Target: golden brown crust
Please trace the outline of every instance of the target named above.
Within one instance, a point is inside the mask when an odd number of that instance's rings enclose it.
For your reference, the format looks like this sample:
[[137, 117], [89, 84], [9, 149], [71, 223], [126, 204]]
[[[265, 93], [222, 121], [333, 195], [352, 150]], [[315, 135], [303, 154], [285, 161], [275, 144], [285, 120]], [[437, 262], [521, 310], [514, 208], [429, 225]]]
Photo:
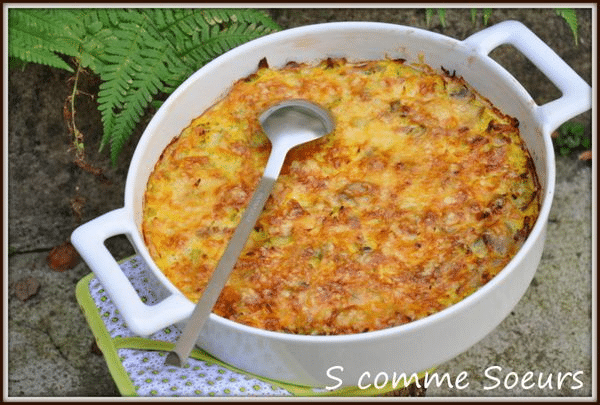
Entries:
[[341, 334], [377, 330], [423, 318], [463, 299], [495, 276], [515, 255], [536, 221], [539, 209], [539, 188], [532, 161], [520, 137], [517, 120], [503, 114], [452, 72], [437, 73], [426, 65], [410, 65], [399, 59], [350, 63], [343, 59], [328, 59], [316, 66], [291, 62], [278, 72], [263, 62], [257, 72], [235, 83], [228, 95], [195, 121], [165, 150], [149, 180], [145, 197], [143, 233], [152, 257], [169, 279], [191, 300], [197, 301], [237, 224], [266, 163], [270, 146], [256, 118], [263, 110], [282, 99], [305, 98], [329, 108], [336, 120], [335, 133], [291, 151], [271, 196], [214, 310], [217, 314], [248, 325], [271, 330], [305, 334]]

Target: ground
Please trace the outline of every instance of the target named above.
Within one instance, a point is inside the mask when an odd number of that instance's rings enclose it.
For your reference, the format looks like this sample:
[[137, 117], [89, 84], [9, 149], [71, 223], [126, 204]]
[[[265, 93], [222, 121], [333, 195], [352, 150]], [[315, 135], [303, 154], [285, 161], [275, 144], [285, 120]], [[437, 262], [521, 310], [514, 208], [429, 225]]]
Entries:
[[[54, 271], [45, 262], [51, 248], [67, 241], [77, 225], [123, 205], [123, 195], [128, 166], [141, 130], [132, 137], [115, 167], [110, 164], [108, 154], [97, 151], [102, 132], [98, 111], [92, 98], [80, 97], [77, 119], [85, 140], [88, 160], [104, 171], [107, 181], [82, 170], [74, 164], [62, 110], [66, 98], [71, 90], [70, 73], [37, 65], [8, 71], [7, 169], [8, 248], [6, 288], [8, 369], [5, 397], [65, 396], [119, 396], [118, 392], [75, 299], [75, 284], [91, 270], [82, 262], [70, 270]], [[468, 373], [469, 383], [466, 388], [428, 387], [427, 396], [547, 396], [589, 396], [592, 392], [591, 291], [592, 241], [592, 165], [576, 158], [558, 156], [557, 161], [557, 188], [548, 226], [545, 251], [533, 282], [513, 312], [488, 336], [466, 352], [437, 368], [438, 375], [447, 372], [454, 378], [462, 372]], [[379, 21], [425, 28], [461, 40], [484, 28], [480, 15], [473, 24], [469, 10], [451, 9], [447, 11], [445, 28], [435, 16], [427, 28], [424, 9], [284, 9], [269, 10], [282, 28], [332, 21]], [[552, 9], [495, 9], [488, 25], [509, 19], [520, 20], [553, 49], [590, 84], [592, 75], [592, 10], [578, 10], [580, 40], [576, 46], [566, 23], [555, 15]], [[523, 84], [539, 105], [560, 97], [560, 92], [522, 56], [509, 46], [503, 46], [490, 53]], [[516, 376], [523, 377], [529, 370], [535, 374], [533, 380], [551, 378], [555, 383], [551, 387], [504, 388], [504, 377], [513, 372], [507, 381], [509, 387]], [[17, 296], [18, 283], [32, 277], [40, 284], [36, 293], [24, 301]], [[126, 257], [133, 252], [123, 237], [115, 237], [107, 243], [116, 258]], [[81, 88], [91, 93], [97, 92], [99, 83], [93, 75], [84, 75]], [[557, 373], [578, 372], [581, 388], [570, 376], [559, 390], [556, 383]], [[589, 111], [573, 119], [591, 131], [592, 116]], [[498, 388], [485, 390], [496, 381], [484, 375], [486, 369], [489, 374], [503, 380]]]

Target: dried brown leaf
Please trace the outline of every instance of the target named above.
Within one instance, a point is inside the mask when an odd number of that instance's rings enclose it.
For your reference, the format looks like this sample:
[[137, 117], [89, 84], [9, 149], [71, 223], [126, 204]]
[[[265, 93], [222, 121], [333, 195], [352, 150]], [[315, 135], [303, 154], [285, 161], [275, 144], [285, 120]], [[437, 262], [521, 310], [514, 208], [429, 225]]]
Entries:
[[580, 159], [578, 160], [591, 160], [592, 158], [592, 151], [590, 150], [588, 151], [586, 151], [580, 154], [578, 158]]
[[47, 263], [49, 267], [56, 271], [63, 271], [71, 269], [77, 265], [80, 259], [79, 255], [75, 249], [70, 242], [64, 242], [64, 243], [53, 248], [50, 252], [47, 257]]
[[14, 288], [15, 294], [20, 300], [24, 302], [37, 294], [40, 288], [40, 284], [38, 280], [33, 276], [29, 276], [18, 281], [14, 284]]

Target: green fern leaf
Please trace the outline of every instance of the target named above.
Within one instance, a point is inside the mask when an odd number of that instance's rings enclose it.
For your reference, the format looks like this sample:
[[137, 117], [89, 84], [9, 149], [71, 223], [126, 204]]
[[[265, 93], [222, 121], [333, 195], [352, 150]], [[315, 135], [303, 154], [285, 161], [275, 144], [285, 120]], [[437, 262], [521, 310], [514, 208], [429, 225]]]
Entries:
[[[180, 59], [189, 70], [186, 74], [190, 74], [212, 59], [240, 44], [277, 30], [278, 28], [262, 11], [243, 9], [191, 9], [186, 10], [174, 10], [168, 25], [160, 26], [161, 31], [170, 42]], [[184, 42], [180, 38], [185, 38]]]
[[[26, 32], [21, 32], [18, 37], [9, 42], [9, 57], [19, 59], [26, 62], [41, 64], [74, 72], [73, 68], [55, 53], [46, 49], [42, 41], [36, 41], [37, 38]], [[15, 33], [14, 29], [11, 33]]]
[[110, 138], [110, 144], [111, 148], [110, 153], [113, 164], [117, 159], [125, 144], [136, 127], [145, 112], [146, 108], [149, 103], [147, 98], [149, 91], [130, 91], [124, 98], [124, 103], [127, 107], [115, 115], [112, 127], [113, 134]]
[[[482, 11], [483, 11], [482, 16], [484, 26], [485, 25], [487, 25], [492, 14], [493, 10], [490, 8], [483, 8]], [[473, 8], [470, 10], [471, 20], [474, 25], [477, 19], [478, 10], [480, 10], [476, 8]]]
[[556, 14], [564, 19], [567, 23], [570, 28], [574, 38], [575, 44], [576, 46], [578, 43], [578, 20], [574, 9], [564, 8], [558, 8], [554, 10]]
[[105, 24], [101, 21], [109, 19], [101, 10], [95, 9], [84, 9], [73, 9], [77, 19], [82, 22], [83, 28], [79, 59], [82, 66], [90, 69], [96, 73], [100, 71], [105, 64], [110, 63], [104, 60], [106, 49], [108, 45], [113, 37], [112, 32], [112, 27]]
[[437, 15], [439, 20], [442, 27], [446, 27], [446, 9], [442, 8], [434, 9], [430, 8], [426, 8], [426, 25], [429, 26], [433, 17], [434, 14], [437, 10]]
[[[156, 23], [155, 27], [161, 36], [168, 41], [176, 56], [176, 65], [169, 66], [173, 75], [164, 80], [168, 90], [174, 88], [195, 71], [214, 58], [238, 45], [258, 37], [275, 31], [280, 28], [261, 10], [239, 9], [150, 9], [145, 12]], [[245, 24], [240, 31], [230, 29], [237, 23]], [[253, 24], [254, 31], [245, 30]]]
[[442, 8], [443, 9], [438, 9], [438, 17], [442, 26], [442, 27], [446, 27], [446, 17], [445, 19], [446, 14], [446, 10]]
[[487, 25], [491, 16], [493, 12], [494, 11], [490, 8], [484, 8], [483, 13], [483, 21], [484, 25]]
[[111, 149], [111, 158], [114, 164], [124, 144], [143, 115], [146, 108], [156, 94], [164, 89], [160, 77], [168, 73], [164, 59], [168, 47], [161, 39], [151, 35], [152, 29], [148, 29], [152, 23], [139, 11], [131, 10], [117, 14], [100, 10], [96, 18], [104, 24], [117, 24], [109, 28], [111, 34], [106, 36], [102, 47], [96, 54], [96, 69], [103, 81], [98, 94], [98, 101], [103, 123], [103, 135], [100, 145], [101, 151], [110, 143]]
[[9, 21], [9, 54], [17, 59], [73, 70], [59, 55], [74, 56], [80, 65], [99, 75], [102, 81], [98, 94], [98, 109], [102, 116], [103, 134], [100, 144], [100, 151], [110, 144], [110, 154], [113, 164], [149, 106], [160, 104], [160, 98], [169, 94], [197, 69], [222, 53], [244, 42], [280, 29], [264, 11], [245, 9], [129, 9], [114, 8], [96, 9], [85, 8], [81, 9], [23, 9], [11, 10]]
[[471, 8], [470, 11], [470, 15], [472, 24], [475, 24], [476, 22], [477, 15], [478, 9], [476, 8]]
[[426, 26], [429, 27], [432, 19], [435, 12], [434, 9], [430, 8], [427, 8], [425, 12], [426, 20]]
[[55, 9], [10, 9], [8, 23], [9, 33], [8, 42], [9, 56], [27, 62], [42, 64], [74, 72], [73, 68], [58, 55], [79, 56], [78, 46], [80, 39], [77, 34], [78, 22], [67, 14]]

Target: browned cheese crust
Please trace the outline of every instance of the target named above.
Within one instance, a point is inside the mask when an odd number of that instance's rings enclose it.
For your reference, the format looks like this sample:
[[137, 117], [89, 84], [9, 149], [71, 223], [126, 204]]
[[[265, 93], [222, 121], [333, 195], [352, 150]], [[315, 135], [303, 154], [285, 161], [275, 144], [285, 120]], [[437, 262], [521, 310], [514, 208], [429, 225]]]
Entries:
[[281, 175], [216, 306], [214, 313], [253, 327], [299, 334], [345, 334], [379, 330], [425, 317], [462, 300], [493, 278], [515, 255], [535, 223], [539, 209], [539, 186], [531, 159], [520, 136], [517, 120], [500, 112], [459, 77], [442, 69], [440, 73], [423, 64], [410, 65], [401, 60], [384, 60], [359, 63], [328, 59], [317, 65], [291, 63], [278, 71], [263, 64], [256, 73], [234, 84], [226, 96], [192, 123], [166, 148], [149, 179], [143, 213], [143, 234], [151, 255], [164, 274], [192, 301], [197, 301], [239, 221], [266, 164], [270, 145], [257, 120], [261, 112], [283, 99], [305, 98], [329, 109], [337, 122], [333, 134], [290, 151]]

